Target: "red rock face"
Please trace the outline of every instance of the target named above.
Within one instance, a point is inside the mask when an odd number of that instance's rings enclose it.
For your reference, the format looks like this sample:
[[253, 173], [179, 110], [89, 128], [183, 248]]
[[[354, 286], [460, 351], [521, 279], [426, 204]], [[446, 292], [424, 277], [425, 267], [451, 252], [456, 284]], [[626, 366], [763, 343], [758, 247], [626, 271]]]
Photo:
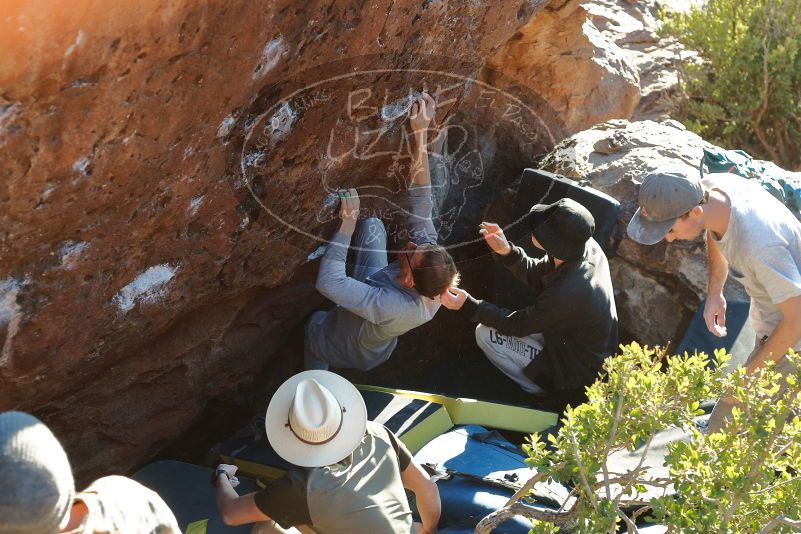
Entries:
[[[66, 445], [78, 474], [122, 472], [150, 455], [193, 421], [209, 397], [251, 379], [269, 360], [270, 344], [320, 302], [310, 282], [314, 270], [308, 267], [287, 283], [330, 229], [329, 191], [341, 186], [380, 186], [390, 190], [403, 173], [403, 158], [370, 158], [370, 149], [404, 155], [403, 103], [410, 90], [445, 88], [444, 80], [422, 72], [433, 69], [466, 76], [532, 16], [542, 2], [353, 1], [336, 3], [280, 1], [29, 2], [6, 0], [0, 8], [0, 177], [0, 409], [25, 409], [43, 417]], [[481, 96], [462, 81], [443, 96], [438, 119], [445, 122], [463, 102]], [[303, 99], [293, 93], [322, 77], [328, 78], [328, 100]], [[378, 71], [360, 78], [336, 79], [346, 66], [342, 59], [368, 55], [351, 66]], [[354, 91], [370, 95], [354, 106]], [[383, 138], [357, 132], [384, 129]]]

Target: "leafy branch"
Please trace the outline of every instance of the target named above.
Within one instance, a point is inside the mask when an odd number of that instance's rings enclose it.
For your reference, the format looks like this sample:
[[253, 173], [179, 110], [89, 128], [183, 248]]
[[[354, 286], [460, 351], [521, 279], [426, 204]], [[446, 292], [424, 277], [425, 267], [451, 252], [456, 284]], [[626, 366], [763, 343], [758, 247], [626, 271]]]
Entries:
[[[525, 447], [529, 465], [538, 471], [509, 501], [505, 507], [481, 520], [475, 532], [485, 534], [515, 514], [532, 519], [536, 532], [552, 532], [555, 525], [589, 533], [614, 533], [623, 525], [628, 533], [638, 533], [637, 523], [647, 514], [673, 532], [707, 532], [712, 531], [767, 532], [798, 528], [801, 506], [796, 497], [801, 487], [801, 429], [801, 400], [798, 393], [801, 382], [801, 369], [781, 377], [771, 364], [749, 376], [740, 369], [727, 375], [710, 368], [707, 355], [666, 356], [663, 351], [633, 344], [621, 347], [620, 355], [607, 359], [604, 368], [605, 379], [588, 388], [588, 403], [566, 410], [558, 433], [548, 436], [550, 447], [536, 434]], [[721, 397], [725, 392], [741, 401], [733, 412], [733, 420], [720, 432], [705, 435], [698, 431], [693, 422], [700, 412], [698, 399]], [[520, 502], [539, 483], [548, 479], [574, 488], [557, 511], [528, 506]], [[667, 428], [683, 429], [683, 439], [668, 444], [658, 463], [667, 465], [670, 476], [654, 475], [653, 443], [658, 433]], [[611, 468], [609, 457], [626, 450], [638, 452], [637, 464], [629, 469]], [[721, 352], [715, 354], [716, 369], [729, 358]]]
[[789, 170], [801, 170], [801, 123], [799, 119], [801, 104], [801, 0], [708, 0], [683, 13], [663, 12], [664, 23], [662, 32], [679, 40], [683, 45], [699, 54], [701, 60], [678, 61], [680, 94], [673, 98], [672, 114], [698, 134], [713, 142], [729, 148], [741, 148], [762, 159], [770, 159]]

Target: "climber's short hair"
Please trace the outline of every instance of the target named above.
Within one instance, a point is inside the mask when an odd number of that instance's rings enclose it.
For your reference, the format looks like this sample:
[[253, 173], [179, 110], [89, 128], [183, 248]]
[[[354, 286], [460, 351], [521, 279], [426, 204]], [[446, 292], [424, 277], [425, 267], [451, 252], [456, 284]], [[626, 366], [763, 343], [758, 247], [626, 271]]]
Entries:
[[417, 251], [421, 252], [418, 266], [412, 269], [415, 290], [422, 295], [431, 298], [435, 298], [452, 286], [459, 285], [459, 273], [451, 256], [445, 248], [436, 244], [428, 243], [417, 246]]

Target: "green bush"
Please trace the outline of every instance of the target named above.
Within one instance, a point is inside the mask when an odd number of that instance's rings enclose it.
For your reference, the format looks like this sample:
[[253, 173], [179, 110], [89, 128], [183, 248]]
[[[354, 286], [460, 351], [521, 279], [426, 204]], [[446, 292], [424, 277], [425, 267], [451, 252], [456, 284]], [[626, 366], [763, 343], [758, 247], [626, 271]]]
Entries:
[[[621, 354], [604, 362], [607, 379], [588, 388], [588, 403], [566, 410], [558, 434], [549, 437], [550, 447], [536, 434], [525, 448], [529, 456], [528, 463], [539, 472], [515, 498], [525, 496], [536, 481], [551, 479], [573, 487], [573, 497], [558, 513], [541, 513], [512, 502], [503, 510], [485, 518], [475, 532], [485, 533], [505, 515], [523, 514], [534, 519], [534, 533], [555, 532], [555, 524], [569, 531], [585, 533], [615, 533], [624, 523], [629, 532], [635, 532], [636, 518], [646, 514], [672, 532], [791, 532], [801, 516], [801, 425], [800, 370], [787, 378], [788, 387], [779, 392], [778, 375], [771, 364], [748, 377], [741, 366], [726, 376], [719, 368], [728, 357], [724, 352], [716, 354], [716, 367], [711, 369], [707, 355], [671, 356], [634, 344], [623, 346]], [[644, 470], [643, 463], [623, 473], [611, 473], [606, 459], [616, 451], [648, 450], [657, 432], [670, 427], [685, 428], [688, 440], [670, 443], [665, 461], [670, 476], [658, 479]], [[724, 392], [737, 398], [741, 404], [734, 411], [734, 419], [722, 432], [702, 434], [693, 422], [700, 413], [699, 400], [718, 397]], [[773, 522], [774, 529], [761, 530]]]
[[680, 67], [682, 95], [677, 101], [673, 113], [691, 129], [706, 139], [728, 148], [743, 149], [762, 159], [769, 159], [788, 169], [801, 170], [801, 0], [709, 0], [686, 13], [663, 13], [664, 33], [674, 36], [688, 48], [699, 52], [702, 61], [684, 61]]

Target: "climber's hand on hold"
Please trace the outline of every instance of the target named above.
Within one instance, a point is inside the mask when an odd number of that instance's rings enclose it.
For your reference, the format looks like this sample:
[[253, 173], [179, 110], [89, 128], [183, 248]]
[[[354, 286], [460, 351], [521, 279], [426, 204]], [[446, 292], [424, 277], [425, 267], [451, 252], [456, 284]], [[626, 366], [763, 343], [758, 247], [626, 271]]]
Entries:
[[340, 233], [341, 232], [347, 235], [352, 235], [355, 229], [359, 214], [360, 206], [360, 200], [357, 192], [355, 188], [340, 191], [339, 195], [340, 201], [340, 210], [339, 214], [341, 219]]

